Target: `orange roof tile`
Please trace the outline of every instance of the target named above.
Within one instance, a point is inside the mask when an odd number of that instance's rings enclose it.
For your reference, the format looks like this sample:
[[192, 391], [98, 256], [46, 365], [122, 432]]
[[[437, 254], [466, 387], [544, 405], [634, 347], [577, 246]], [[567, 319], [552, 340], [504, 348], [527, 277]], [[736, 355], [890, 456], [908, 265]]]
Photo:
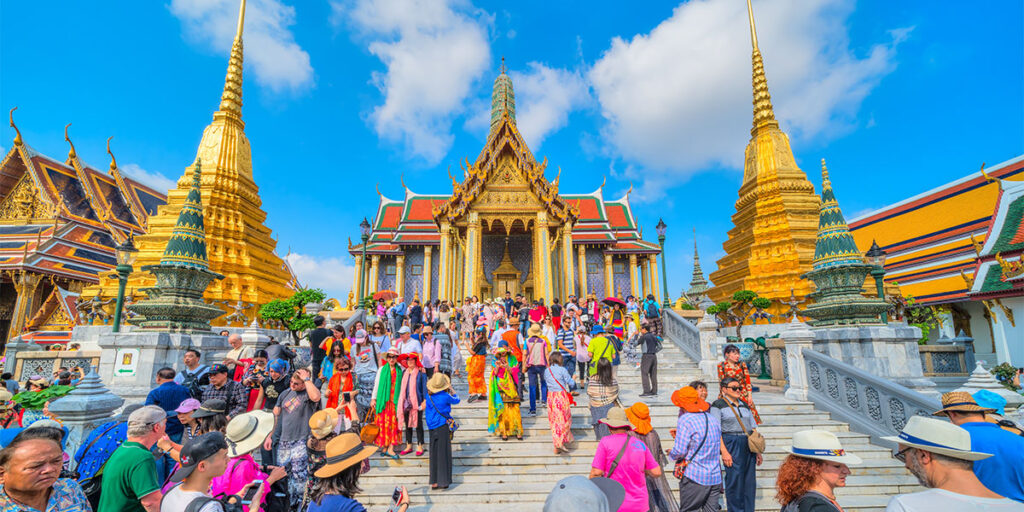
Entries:
[[610, 225], [614, 228], [629, 228], [631, 227], [627, 217], [625, 209], [622, 205], [605, 203], [605, 210], [607, 214]]

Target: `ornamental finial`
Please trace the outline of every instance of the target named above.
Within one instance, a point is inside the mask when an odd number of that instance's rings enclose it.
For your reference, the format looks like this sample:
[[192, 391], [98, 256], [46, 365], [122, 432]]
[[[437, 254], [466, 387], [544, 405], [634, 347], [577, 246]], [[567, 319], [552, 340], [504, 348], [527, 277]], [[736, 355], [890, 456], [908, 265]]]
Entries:
[[821, 159], [822, 179], [822, 186], [823, 190], [826, 189], [831, 189], [832, 187], [826, 164], [826, 160], [823, 158]]
[[219, 111], [230, 113], [241, 118], [242, 96], [243, 47], [242, 40], [246, 0], [241, 0], [240, 5], [236, 35], [232, 45], [222, 98]]
[[69, 137], [68, 133], [68, 129], [73, 123], [68, 123], [65, 127], [64, 131], [65, 133], [65, 140], [69, 143], [70, 147], [68, 155], [69, 159], [73, 159], [77, 158], [77, 154], [73, 143]]
[[22, 136], [19, 129], [17, 128], [13, 119], [13, 112], [19, 107], [14, 107], [9, 111], [10, 126], [16, 131], [16, 135], [14, 139], [14, 145], [22, 145], [23, 141]]
[[773, 108], [766, 78], [762, 56], [758, 45], [751, 0], [747, 0], [748, 14], [750, 24], [752, 48], [752, 61], [753, 73], [752, 77], [753, 93], [753, 126], [751, 131], [752, 135], [762, 126], [777, 126], [778, 124], [774, 116]]
[[754, 18], [753, 16], [752, 9], [751, 0], [747, 0], [748, 14], [751, 36], [752, 46], [755, 51], [759, 51]]
[[110, 142], [113, 136], [109, 136], [107, 140], [106, 145], [106, 149], [111, 158], [110, 167], [112, 173], [117, 167], [116, 160], [110, 148]]

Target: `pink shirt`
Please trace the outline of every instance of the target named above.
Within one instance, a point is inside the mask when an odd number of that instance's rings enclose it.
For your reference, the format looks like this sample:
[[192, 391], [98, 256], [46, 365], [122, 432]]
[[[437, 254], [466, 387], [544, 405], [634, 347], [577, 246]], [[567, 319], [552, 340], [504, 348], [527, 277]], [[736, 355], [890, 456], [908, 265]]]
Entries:
[[[254, 460], [251, 454], [247, 454], [242, 456], [230, 459], [224, 474], [213, 479], [211, 483], [211, 495], [216, 496], [223, 492], [226, 495], [240, 495], [241, 488], [257, 479], [266, 481], [270, 476], [260, 471], [259, 466]], [[263, 501], [265, 504], [265, 495]]]
[[[604, 471], [606, 476], [622, 484], [625, 489], [625, 498], [618, 512], [645, 512], [649, 510], [648, 495], [644, 470], [652, 470], [659, 466], [651, 453], [641, 439], [623, 434], [614, 434], [604, 437], [599, 443], [591, 467]], [[608, 475], [611, 466], [627, 439], [629, 444], [616, 469], [612, 475]]]
[[430, 341], [422, 342], [422, 363], [425, 368], [435, 368], [439, 364], [441, 357], [441, 344], [435, 341], [432, 334]]

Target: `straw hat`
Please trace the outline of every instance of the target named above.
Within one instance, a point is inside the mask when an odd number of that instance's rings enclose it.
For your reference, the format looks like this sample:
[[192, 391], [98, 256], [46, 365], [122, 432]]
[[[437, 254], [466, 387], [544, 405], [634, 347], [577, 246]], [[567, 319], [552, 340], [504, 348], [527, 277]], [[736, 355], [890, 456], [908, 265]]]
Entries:
[[433, 333], [433, 330], [431, 326], [427, 325], [423, 326], [423, 327], [421, 331], [421, 335], [424, 334]]
[[428, 380], [427, 385], [428, 392], [433, 393], [444, 391], [449, 388], [451, 384], [449, 378], [446, 374], [439, 372], [435, 372], [435, 374]]
[[649, 407], [645, 404], [641, 402], [637, 402], [624, 411], [627, 417], [633, 425], [636, 432], [641, 435], [645, 435], [652, 430]]
[[622, 428], [627, 427], [632, 429], [632, 425], [627, 417], [627, 412], [621, 407], [613, 407], [606, 413], [606, 417], [598, 421], [604, 424], [611, 428]]
[[995, 409], [980, 407], [970, 393], [963, 391], [955, 391], [944, 393], [941, 398], [942, 404], [942, 409], [933, 413], [934, 416], [946, 416], [947, 411], [975, 413], [994, 413]]
[[0, 389], [0, 402], [6, 402], [10, 401], [13, 397], [13, 396], [9, 390], [5, 389]]
[[695, 388], [686, 386], [675, 391], [671, 396], [672, 403], [690, 413], [695, 413], [707, 411], [710, 407], [710, 404], [700, 398]]
[[337, 409], [329, 408], [318, 411], [311, 416], [308, 423], [312, 434], [318, 439], [322, 439], [331, 433], [338, 422], [339, 414]]
[[226, 427], [225, 434], [229, 449], [229, 457], [237, 457], [251, 452], [263, 445], [264, 441], [274, 428], [274, 415], [269, 412], [256, 410], [233, 417]]
[[970, 434], [964, 429], [949, 422], [915, 415], [911, 417], [898, 436], [882, 437], [883, 440], [897, 443], [929, 452], [964, 460], [973, 461], [989, 458], [991, 454], [971, 451], [971, 441]]
[[787, 452], [793, 455], [805, 458], [835, 462], [846, 464], [860, 464], [863, 460], [855, 455], [846, 453], [836, 435], [832, 432], [819, 430], [803, 430], [793, 434], [792, 446], [787, 448]]
[[318, 478], [328, 478], [366, 459], [376, 452], [378, 448], [374, 446], [367, 446], [360, 439], [358, 434], [346, 432], [329, 441], [326, 447], [326, 457], [325, 464], [313, 474]]
[[542, 329], [538, 323], [533, 323], [528, 330], [528, 335], [538, 337], [542, 335]]

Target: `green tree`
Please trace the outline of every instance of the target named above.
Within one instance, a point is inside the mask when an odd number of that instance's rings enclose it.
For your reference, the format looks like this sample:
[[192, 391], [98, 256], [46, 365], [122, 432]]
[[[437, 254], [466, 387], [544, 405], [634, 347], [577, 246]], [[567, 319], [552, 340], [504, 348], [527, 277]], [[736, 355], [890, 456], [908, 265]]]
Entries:
[[771, 306], [771, 299], [759, 297], [756, 292], [749, 290], [742, 290], [734, 293], [732, 297], [732, 302], [721, 302], [707, 309], [707, 312], [716, 315], [721, 319], [723, 324], [735, 323], [737, 328], [737, 337], [742, 341], [741, 328], [748, 319], [770, 319], [772, 315], [764, 311]]
[[288, 330], [297, 344], [300, 338], [298, 333], [314, 328], [313, 316], [305, 313], [305, 305], [309, 303], [315, 303], [319, 304], [326, 300], [326, 295], [323, 290], [307, 288], [299, 290], [288, 299], [277, 299], [262, 306], [259, 311], [260, 318], [267, 322], [274, 323]]

